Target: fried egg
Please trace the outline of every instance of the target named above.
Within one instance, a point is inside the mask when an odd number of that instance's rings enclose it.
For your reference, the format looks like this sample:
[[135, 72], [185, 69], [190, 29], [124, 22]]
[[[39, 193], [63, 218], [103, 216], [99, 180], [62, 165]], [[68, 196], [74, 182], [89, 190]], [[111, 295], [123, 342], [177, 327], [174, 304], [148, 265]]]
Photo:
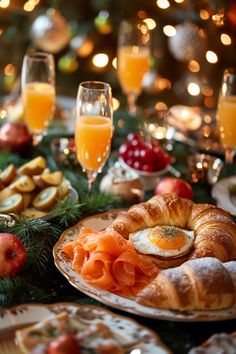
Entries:
[[185, 254], [189, 251], [193, 244], [194, 240], [194, 232], [181, 229], [177, 227], [173, 226], [155, 226], [157, 227], [140, 230], [134, 233], [130, 234], [129, 238], [133, 243], [135, 248], [139, 253], [151, 255], [155, 255], [168, 258], [181, 256]]

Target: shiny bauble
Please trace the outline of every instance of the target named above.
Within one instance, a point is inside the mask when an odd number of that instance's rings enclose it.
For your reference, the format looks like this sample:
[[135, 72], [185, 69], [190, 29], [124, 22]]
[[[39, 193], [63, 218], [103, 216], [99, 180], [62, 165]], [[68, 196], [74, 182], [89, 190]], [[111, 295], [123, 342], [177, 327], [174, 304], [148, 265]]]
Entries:
[[100, 186], [100, 191], [103, 193], [119, 196], [123, 200], [129, 203], [137, 203], [143, 201], [144, 197], [144, 191], [143, 186], [138, 174], [136, 172], [122, 168], [121, 166], [115, 166], [110, 168], [108, 172], [101, 181]]
[[8, 122], [1, 126], [0, 131], [0, 149], [3, 150], [8, 150], [12, 152], [19, 152], [19, 153], [24, 151], [31, 146], [32, 142], [32, 137], [29, 132], [25, 123], [21, 122]]
[[67, 46], [70, 40], [70, 33], [69, 26], [66, 20], [58, 10], [53, 9], [49, 9], [46, 13], [38, 16], [33, 22], [31, 28], [31, 37], [33, 42], [36, 47], [42, 50], [55, 54], [59, 52]]
[[176, 32], [175, 36], [169, 37], [168, 42], [169, 49], [174, 58], [179, 61], [183, 62], [187, 62], [194, 59], [201, 59], [205, 55], [207, 48], [207, 41], [199, 27], [191, 23], [184, 23], [176, 26]]

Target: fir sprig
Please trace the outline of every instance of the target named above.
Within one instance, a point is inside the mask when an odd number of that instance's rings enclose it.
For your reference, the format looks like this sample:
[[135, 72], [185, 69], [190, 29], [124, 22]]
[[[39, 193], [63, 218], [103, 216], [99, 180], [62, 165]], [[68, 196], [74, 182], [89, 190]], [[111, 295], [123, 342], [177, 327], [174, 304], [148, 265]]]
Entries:
[[12, 152], [2, 150], [0, 154], [0, 169], [4, 169], [6, 167], [11, 163], [17, 166], [20, 166], [26, 162], [26, 159], [25, 159], [21, 156], [20, 155], [11, 153]]
[[43, 277], [47, 276], [47, 272], [50, 266], [52, 259], [52, 249], [55, 243], [58, 239], [62, 231], [62, 229], [57, 225], [53, 225], [47, 221], [41, 218], [36, 219], [32, 218], [27, 219], [23, 219], [18, 223], [14, 226], [8, 231], [18, 236], [27, 248], [26, 270], [30, 268], [31, 272], [35, 272], [39, 277]]
[[83, 209], [83, 217], [101, 212], [105, 211], [112, 208], [118, 208], [121, 204], [121, 198], [117, 196], [102, 193], [98, 193], [98, 194], [87, 195], [82, 201], [84, 206]]
[[59, 200], [54, 210], [48, 215], [47, 219], [52, 223], [60, 225], [63, 228], [67, 228], [72, 225], [76, 223], [76, 221], [80, 219], [82, 216], [84, 205], [84, 204], [79, 203], [70, 199], [71, 198], [67, 198], [64, 200]]
[[51, 295], [44, 289], [37, 286], [30, 281], [29, 281], [28, 277], [16, 276], [12, 278], [6, 278], [0, 279], [0, 307], [12, 306], [19, 303], [36, 302], [49, 302], [51, 299]]

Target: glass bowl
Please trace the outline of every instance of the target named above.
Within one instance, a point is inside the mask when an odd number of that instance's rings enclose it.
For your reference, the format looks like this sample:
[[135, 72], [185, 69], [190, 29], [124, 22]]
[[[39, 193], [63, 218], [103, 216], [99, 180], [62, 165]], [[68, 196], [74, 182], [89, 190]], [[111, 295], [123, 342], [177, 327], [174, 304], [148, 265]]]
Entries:
[[167, 172], [170, 165], [169, 164], [163, 169], [158, 171], [150, 172], [143, 171], [135, 169], [127, 164], [121, 157], [119, 157], [119, 161], [122, 166], [127, 169], [134, 171], [138, 174], [143, 185], [144, 190], [146, 191], [150, 191], [154, 189], [161, 176]]

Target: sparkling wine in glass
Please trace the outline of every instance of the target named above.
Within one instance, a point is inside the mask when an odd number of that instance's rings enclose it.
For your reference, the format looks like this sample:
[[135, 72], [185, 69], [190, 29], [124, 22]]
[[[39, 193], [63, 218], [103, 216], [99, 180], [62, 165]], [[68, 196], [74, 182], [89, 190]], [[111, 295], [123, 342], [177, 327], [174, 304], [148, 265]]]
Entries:
[[86, 82], [82, 82], [79, 86], [76, 105], [76, 118], [75, 137], [77, 158], [83, 169], [87, 175], [89, 192], [96, 178], [99, 171], [100, 173], [109, 156], [113, 129], [112, 91], [110, 85], [107, 83], [96, 81], [88, 81]]
[[150, 33], [145, 22], [136, 20], [122, 20], [120, 26], [118, 36], [118, 43], [117, 66], [118, 77], [123, 93], [126, 95], [128, 103], [128, 110], [131, 115], [135, 115], [137, 108], [136, 101], [142, 90], [142, 83], [145, 73], [149, 70], [151, 52], [150, 45]]
[[46, 132], [49, 123], [53, 118], [55, 107], [55, 72], [53, 55], [45, 52], [32, 52], [24, 56], [22, 69], [21, 80], [22, 93], [24, 108], [24, 115], [26, 124], [33, 137], [33, 144], [37, 146]]
[[219, 96], [217, 111], [216, 115], [217, 123], [219, 130], [220, 137], [225, 153], [225, 160], [226, 164], [232, 164], [234, 157], [236, 145], [236, 68], [229, 68], [224, 71], [222, 83]]

